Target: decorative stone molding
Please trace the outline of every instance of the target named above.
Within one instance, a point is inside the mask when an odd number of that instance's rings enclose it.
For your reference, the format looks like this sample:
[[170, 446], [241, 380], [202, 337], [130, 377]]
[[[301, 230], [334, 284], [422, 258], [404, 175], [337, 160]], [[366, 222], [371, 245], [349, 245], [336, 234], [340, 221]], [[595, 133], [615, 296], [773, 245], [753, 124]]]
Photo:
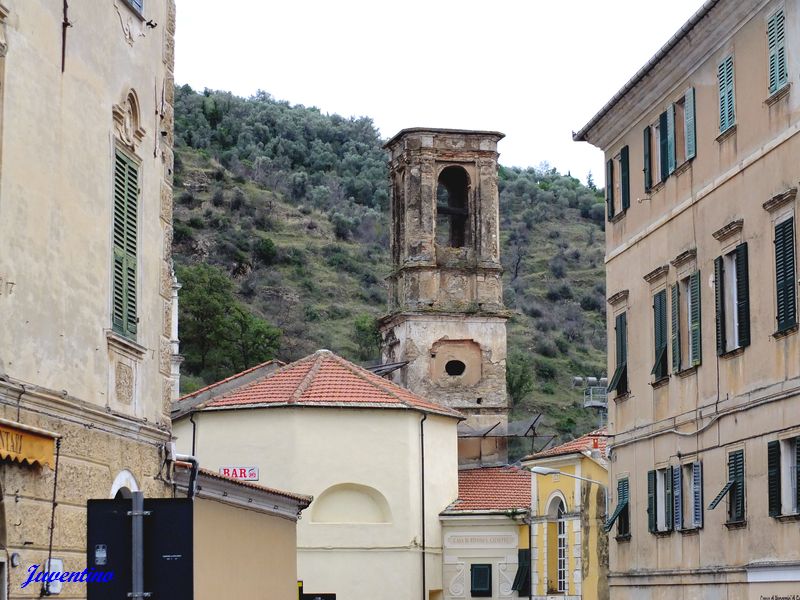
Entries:
[[765, 105], [770, 106], [775, 104], [782, 99], [788, 97], [789, 92], [791, 87], [791, 82], [787, 82], [784, 86], [772, 93], [764, 102]]
[[653, 284], [657, 282], [666, 277], [669, 270], [669, 265], [661, 265], [645, 275], [644, 275], [643, 279], [649, 284]]
[[134, 394], [134, 373], [131, 366], [121, 362], [117, 362], [115, 370], [115, 397], [118, 402], [129, 405], [132, 403]]
[[626, 303], [629, 296], [629, 290], [625, 289], [617, 292], [608, 298], [607, 301], [609, 305], [614, 306], [624, 303]]
[[136, 146], [142, 141], [146, 132], [141, 126], [141, 119], [140, 104], [136, 93], [132, 88], [121, 103], [117, 104], [112, 107], [112, 113], [115, 127], [118, 139], [131, 149], [135, 150]]
[[718, 241], [722, 242], [740, 233], [743, 227], [743, 219], [737, 219], [727, 224], [713, 233], [712, 236]]
[[792, 187], [774, 196], [762, 204], [762, 206], [766, 211], [770, 212], [774, 211], [795, 200], [797, 193], [797, 187]]
[[687, 264], [696, 259], [697, 252], [696, 248], [692, 248], [685, 251], [676, 256], [671, 262], [674, 268], [678, 268], [683, 266]]
[[118, 334], [112, 330], [106, 330], [106, 337], [108, 346], [119, 353], [132, 359], [139, 360], [145, 357], [147, 349], [143, 346]]
[[721, 143], [728, 139], [736, 134], [737, 130], [737, 126], [738, 125], [734, 124], [716, 137], [716, 142]]

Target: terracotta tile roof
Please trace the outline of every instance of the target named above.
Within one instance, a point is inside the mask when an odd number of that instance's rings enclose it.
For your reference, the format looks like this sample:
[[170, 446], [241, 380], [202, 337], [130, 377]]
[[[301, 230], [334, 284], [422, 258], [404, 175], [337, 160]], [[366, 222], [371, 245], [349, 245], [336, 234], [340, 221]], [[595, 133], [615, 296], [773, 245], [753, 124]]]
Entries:
[[459, 418], [463, 418], [462, 414], [454, 410], [431, 402], [326, 350], [319, 350], [313, 354], [283, 367], [256, 380], [234, 388], [199, 405], [200, 410], [245, 407], [306, 406], [318, 406], [410, 409]]
[[606, 428], [601, 428], [586, 434], [569, 442], [547, 449], [535, 454], [527, 456], [522, 460], [550, 457], [578, 453], [585, 451], [599, 450], [601, 456], [605, 456], [608, 435]]
[[[313, 500], [313, 496], [298, 494], [275, 489], [263, 486], [247, 481], [243, 481], [222, 475], [206, 468], [200, 467], [197, 472], [203, 476], [228, 482], [239, 486], [248, 488], [294, 500], [301, 504], [303, 509], [308, 507]], [[191, 464], [186, 462], [176, 461], [174, 466], [188, 470], [191, 470]]]
[[531, 474], [529, 470], [511, 466], [501, 466], [472, 469], [459, 471], [459, 492], [458, 499], [449, 506], [445, 512], [461, 512], [495, 510], [499, 511], [515, 509], [529, 509], [531, 502]]

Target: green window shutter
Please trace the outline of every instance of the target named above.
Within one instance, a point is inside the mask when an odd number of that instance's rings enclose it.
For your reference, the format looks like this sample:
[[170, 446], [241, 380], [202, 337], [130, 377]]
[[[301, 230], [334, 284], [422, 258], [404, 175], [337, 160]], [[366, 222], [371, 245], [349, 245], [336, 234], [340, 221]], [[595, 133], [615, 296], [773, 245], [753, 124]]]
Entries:
[[613, 159], [609, 159], [606, 164], [606, 191], [607, 213], [609, 221], [614, 215], [614, 201], [613, 192], [614, 184], [613, 171], [614, 173], [613, 164]]
[[659, 118], [659, 139], [660, 161], [660, 181], [663, 182], [668, 178], [669, 173], [668, 148], [669, 150], [668, 131], [668, 121], [667, 112], [662, 112]]
[[516, 590], [519, 597], [524, 597], [530, 595], [531, 573], [531, 553], [530, 549], [518, 549], [518, 569], [512, 586], [512, 590]]
[[768, 503], [769, 515], [773, 517], [781, 515], [781, 462], [780, 441], [770, 441], [767, 448], [768, 466]]
[[728, 128], [727, 123], [727, 99], [725, 83], [725, 60], [718, 65], [718, 82], [719, 104], [719, 126], [720, 132], [724, 131]]
[[618, 391], [616, 392], [621, 395], [627, 392], [627, 376], [626, 367], [627, 357], [627, 334], [626, 313], [623, 312], [616, 317], [615, 327], [616, 365], [612, 378], [606, 392]]
[[701, 364], [702, 360], [701, 327], [701, 296], [700, 273], [698, 270], [690, 276], [689, 286], [690, 292], [690, 301], [689, 305], [690, 319], [690, 342], [691, 366], [697, 366]]
[[778, 331], [784, 331], [796, 325], [796, 294], [793, 219], [788, 219], [776, 225], [775, 232], [776, 286], [776, 313]]
[[783, 87], [787, 81], [787, 71], [786, 64], [784, 12], [781, 10], [769, 19], [767, 27], [769, 65], [769, 92], [772, 93]]
[[685, 92], [684, 99], [684, 126], [685, 156], [686, 160], [690, 160], [696, 156], [696, 135], [695, 112], [695, 92], [694, 88], [690, 88]]
[[667, 350], [666, 317], [666, 290], [662, 290], [655, 295], [653, 307], [654, 313], [654, 350], [655, 362], [651, 373], [657, 379], [663, 378], [667, 375], [666, 348]]
[[708, 508], [710, 510], [714, 510], [725, 496], [729, 493], [732, 488], [734, 484], [734, 481], [728, 480], [725, 485], [717, 496], [713, 499]]
[[784, 23], [785, 19], [784, 12], [780, 11], [775, 17], [776, 23], [777, 60], [777, 84], [779, 89], [788, 82], [788, 75], [786, 59], [785, 36], [785, 28]]
[[693, 526], [702, 527], [703, 523], [703, 493], [702, 462], [696, 462], [692, 464], [692, 482], [693, 504]]
[[665, 498], [664, 497], [665, 509], [665, 530], [669, 531], [673, 530], [674, 506], [673, 481], [671, 469], [667, 468], [664, 474]]
[[731, 490], [731, 496], [729, 506], [729, 521], [736, 522], [744, 520], [745, 489], [744, 470], [744, 454], [743, 450], [733, 451], [729, 456], [728, 468], [729, 482], [733, 483]]
[[[618, 481], [617, 492], [617, 505], [614, 511], [608, 520], [604, 525], [604, 531], [608, 532], [624, 511], [628, 503], [628, 479], [622, 479]], [[618, 534], [623, 535], [627, 533], [627, 531], [619, 531], [618, 527]]]
[[667, 132], [668, 154], [668, 174], [672, 174], [676, 167], [676, 147], [675, 124], [675, 107], [673, 103], [667, 110]]
[[673, 512], [673, 522], [675, 531], [683, 528], [683, 499], [682, 494], [683, 490], [682, 473], [682, 467], [679, 465], [672, 467], [672, 478]]
[[620, 157], [621, 200], [621, 203], [623, 212], [630, 207], [630, 187], [629, 152], [629, 148], [626, 144], [621, 150]]
[[724, 266], [723, 257], [717, 257], [714, 262], [715, 274], [715, 296], [716, 318], [716, 334], [717, 354], [722, 356], [726, 351], [725, 314], [724, 289]]
[[736, 249], [735, 259], [736, 269], [737, 305], [739, 347], [747, 347], [750, 343], [750, 319], [749, 296], [748, 252], [748, 247], [746, 242], [739, 245]]
[[647, 473], [648, 490], [648, 494], [647, 498], [648, 502], [647, 508], [648, 518], [648, 530], [652, 533], [657, 532], [657, 505], [656, 482], [656, 471], [652, 470]]
[[735, 124], [735, 106], [734, 83], [734, 65], [733, 56], [729, 56], [718, 65], [718, 79], [720, 114], [720, 132], [723, 132]]
[[137, 306], [138, 198], [138, 165], [118, 150], [115, 155], [114, 176], [113, 258], [112, 297], [112, 328], [122, 335], [133, 337], [137, 330], [138, 317]]
[[645, 192], [647, 192], [651, 189], [652, 185], [651, 154], [651, 137], [652, 135], [651, 126], [646, 126], [643, 131], [643, 162], [644, 184]]
[[672, 363], [672, 371], [676, 373], [680, 371], [681, 367], [681, 350], [680, 327], [680, 297], [679, 284], [675, 283], [671, 288], [671, 341]]

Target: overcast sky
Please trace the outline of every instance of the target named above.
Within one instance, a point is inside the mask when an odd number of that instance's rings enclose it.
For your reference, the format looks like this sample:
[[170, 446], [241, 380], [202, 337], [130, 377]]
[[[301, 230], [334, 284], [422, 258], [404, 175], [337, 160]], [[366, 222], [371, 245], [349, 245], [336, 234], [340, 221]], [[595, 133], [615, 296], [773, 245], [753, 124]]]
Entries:
[[590, 170], [599, 185], [602, 181], [602, 154], [587, 144], [571, 142], [571, 132], [580, 129], [701, 5], [703, 0], [493, 0], [406, 0], [402, 2], [346, 0], [327, 2], [304, 0], [261, 2], [253, 0], [177, 0], [176, 82], [201, 90], [207, 87], [249, 96], [261, 88], [276, 98], [347, 116], [370, 116], [385, 139], [403, 128], [420, 126], [499, 130], [507, 135], [499, 145], [502, 165], [536, 166], [544, 161], [583, 180]]

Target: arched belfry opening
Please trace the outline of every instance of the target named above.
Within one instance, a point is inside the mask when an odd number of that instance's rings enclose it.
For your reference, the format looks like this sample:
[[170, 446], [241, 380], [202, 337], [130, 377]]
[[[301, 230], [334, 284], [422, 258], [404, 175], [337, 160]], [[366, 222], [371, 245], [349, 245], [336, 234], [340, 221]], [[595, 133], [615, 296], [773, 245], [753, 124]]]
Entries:
[[382, 361], [403, 364], [391, 375], [393, 380], [430, 401], [459, 410], [468, 417], [459, 426], [459, 462], [465, 466], [504, 464], [507, 458], [508, 403], [506, 389], [506, 321], [501, 282], [497, 145], [503, 134], [491, 131], [416, 128], [403, 130], [385, 144], [390, 156], [392, 234], [391, 239], [392, 272], [389, 278], [389, 313], [381, 320]]
[[438, 177], [436, 205], [437, 216], [436, 221], [436, 243], [441, 246], [459, 248], [468, 245], [469, 203], [469, 177], [465, 169], [459, 166], [450, 166], [443, 169]]

